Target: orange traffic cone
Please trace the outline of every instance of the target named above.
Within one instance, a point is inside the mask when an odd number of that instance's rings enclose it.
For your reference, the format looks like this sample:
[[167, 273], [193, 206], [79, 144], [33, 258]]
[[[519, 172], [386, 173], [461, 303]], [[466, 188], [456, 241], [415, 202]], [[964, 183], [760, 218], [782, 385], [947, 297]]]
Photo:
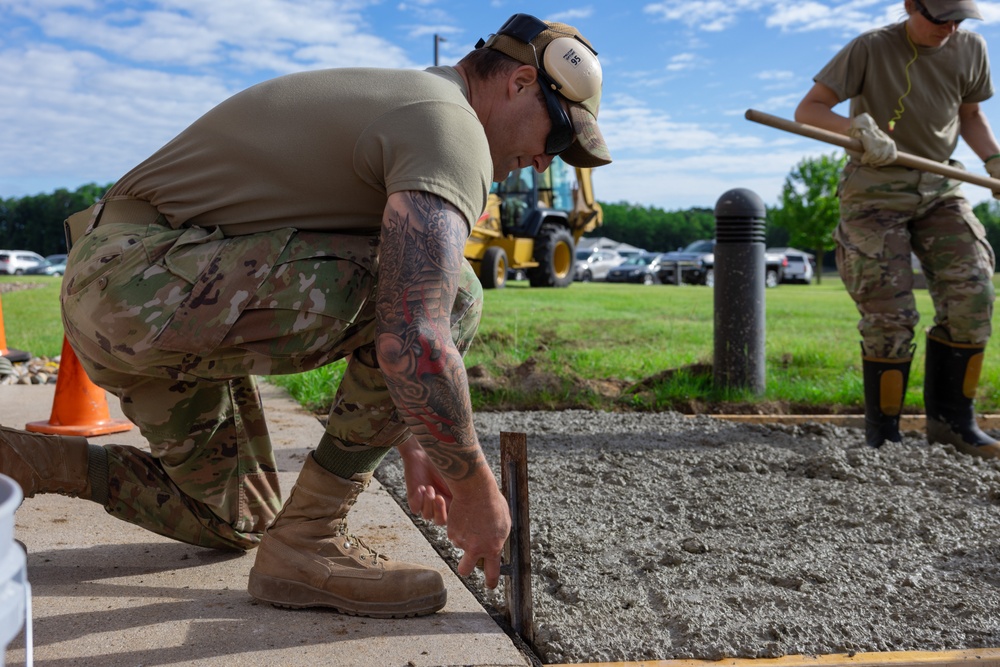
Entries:
[[0, 356], [6, 357], [12, 362], [22, 362], [30, 360], [31, 356], [28, 352], [15, 349], [11, 349], [7, 347], [3, 322], [2, 307], [2, 301], [0, 301]]
[[46, 422], [31, 422], [26, 425], [25, 430], [48, 434], [82, 436], [86, 437], [120, 432], [130, 430], [134, 425], [127, 420], [111, 419], [104, 388], [99, 387], [91, 381], [84, 371], [72, 348], [64, 337], [61, 360], [56, 385], [54, 402], [50, 420]]

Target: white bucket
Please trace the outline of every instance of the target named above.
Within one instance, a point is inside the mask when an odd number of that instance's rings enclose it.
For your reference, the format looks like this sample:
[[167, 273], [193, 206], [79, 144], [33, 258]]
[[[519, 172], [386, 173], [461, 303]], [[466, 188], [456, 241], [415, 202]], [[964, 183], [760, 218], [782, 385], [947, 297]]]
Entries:
[[10, 477], [0, 474], [0, 667], [4, 667], [6, 650], [9, 643], [25, 628], [25, 664], [32, 665], [31, 605], [30, 586], [27, 579], [26, 554], [14, 540], [14, 512], [20, 505], [24, 495], [21, 489]]

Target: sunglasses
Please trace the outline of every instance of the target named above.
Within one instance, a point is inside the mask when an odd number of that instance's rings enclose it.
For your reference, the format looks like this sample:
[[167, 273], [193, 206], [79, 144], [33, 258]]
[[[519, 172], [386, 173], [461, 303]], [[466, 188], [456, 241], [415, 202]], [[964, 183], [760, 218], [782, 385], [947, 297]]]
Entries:
[[571, 121], [565, 109], [554, 91], [556, 85], [544, 70], [539, 69], [539, 82], [546, 105], [551, 124], [550, 132], [546, 139], [545, 151], [547, 155], [557, 155], [568, 149], [575, 140], [575, 131]]
[[942, 26], [952, 22], [957, 26], [957, 25], [961, 24], [964, 19], [960, 19], [952, 21], [939, 19], [931, 15], [927, 9], [920, 0], [914, 0], [914, 4], [922, 16], [934, 25]]
[[[551, 129], [546, 141], [545, 151], [547, 155], [557, 155], [568, 149], [575, 140], [575, 131], [568, 115], [555, 92], [562, 87], [543, 69], [535, 52], [536, 67], [539, 73], [539, 84], [543, 94], [551, 124]], [[544, 22], [531, 15], [521, 13], [513, 15], [499, 30], [497, 34], [510, 36], [534, 48], [532, 41], [548, 27]]]

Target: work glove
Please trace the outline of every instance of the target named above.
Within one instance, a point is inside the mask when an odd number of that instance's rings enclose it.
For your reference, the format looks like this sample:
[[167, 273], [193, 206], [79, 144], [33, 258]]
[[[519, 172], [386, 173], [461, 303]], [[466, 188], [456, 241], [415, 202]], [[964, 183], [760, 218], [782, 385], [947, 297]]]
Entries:
[[860, 159], [862, 164], [871, 167], [879, 167], [887, 165], [895, 161], [897, 157], [897, 151], [895, 143], [886, 133], [879, 129], [873, 118], [866, 112], [852, 118], [848, 135], [860, 140], [864, 149]]
[[[985, 169], [991, 178], [1000, 180], [1000, 154], [991, 157], [985, 164]], [[1000, 190], [993, 190], [992, 194], [994, 198], [1000, 200]]]

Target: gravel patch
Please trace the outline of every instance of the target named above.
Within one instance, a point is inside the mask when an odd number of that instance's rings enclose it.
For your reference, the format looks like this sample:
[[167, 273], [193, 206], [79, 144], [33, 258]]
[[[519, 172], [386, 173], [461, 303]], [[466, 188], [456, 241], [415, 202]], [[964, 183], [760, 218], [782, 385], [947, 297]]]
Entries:
[[[785, 655], [1000, 647], [1000, 463], [957, 454], [952, 447], [927, 445], [920, 432], [907, 433], [902, 444], [869, 449], [860, 430], [821, 424], [759, 426], [670, 413], [561, 412], [477, 413], [476, 428], [499, 480], [499, 432], [514, 431], [528, 433], [533, 601], [537, 656], [545, 663], [682, 659], [769, 658]], [[405, 509], [405, 490], [399, 458], [392, 454], [376, 473]], [[443, 529], [414, 518], [453, 567], [458, 559]], [[502, 610], [503, 592], [484, 593], [476, 573], [467, 581], [486, 603]]]

